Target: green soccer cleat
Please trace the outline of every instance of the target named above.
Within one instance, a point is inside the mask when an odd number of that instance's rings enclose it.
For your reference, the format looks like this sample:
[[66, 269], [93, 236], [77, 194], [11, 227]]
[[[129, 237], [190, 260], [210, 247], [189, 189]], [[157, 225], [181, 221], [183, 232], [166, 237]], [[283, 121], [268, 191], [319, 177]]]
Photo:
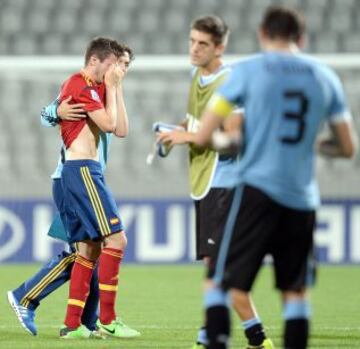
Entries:
[[67, 327], [64, 325], [60, 330], [60, 338], [63, 339], [88, 339], [92, 337], [92, 332], [83, 325], [82, 325], [75, 329], [71, 329]]
[[275, 349], [275, 347], [272, 341], [268, 338], [264, 340], [261, 345], [257, 346], [252, 346], [248, 345], [246, 349]]
[[131, 328], [124, 324], [120, 318], [116, 318], [118, 319], [112, 321], [110, 324], [106, 325], [102, 324], [99, 319], [97, 322], [97, 326], [99, 327], [99, 331], [108, 336], [127, 339], [125, 338], [133, 338], [137, 337], [141, 335], [140, 332], [137, 331]]

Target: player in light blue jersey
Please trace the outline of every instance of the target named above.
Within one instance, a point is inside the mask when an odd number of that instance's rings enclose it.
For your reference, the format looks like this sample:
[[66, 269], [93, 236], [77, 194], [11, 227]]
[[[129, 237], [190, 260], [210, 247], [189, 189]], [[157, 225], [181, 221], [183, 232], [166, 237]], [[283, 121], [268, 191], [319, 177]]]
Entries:
[[[238, 183], [220, 247], [214, 276], [205, 293], [205, 300], [209, 349], [228, 349], [229, 329], [229, 317], [225, 294], [230, 290], [234, 303], [240, 314], [248, 309], [243, 301], [249, 293], [266, 254], [272, 254], [275, 273], [276, 286], [282, 293], [284, 325], [284, 341], [282, 347], [289, 349], [306, 349], [309, 333], [310, 305], [307, 299], [307, 289], [313, 280], [313, 233], [315, 225], [315, 210], [319, 203], [319, 193], [314, 175], [314, 162], [316, 145], [322, 154], [334, 157], [352, 157], [355, 151], [355, 141], [352, 132], [351, 117], [346, 105], [342, 86], [336, 74], [328, 67], [298, 51], [303, 42], [304, 24], [300, 15], [294, 11], [283, 7], [270, 7], [265, 13], [259, 31], [259, 38], [264, 52], [235, 64], [229, 78], [211, 99], [202, 126], [197, 134], [190, 137], [180, 132], [172, 133], [172, 145], [191, 141], [200, 146], [208, 143], [213, 132], [231, 112], [234, 105], [242, 105], [245, 110], [243, 137], [243, 156], [239, 164], [237, 178]], [[317, 136], [323, 122], [329, 123], [333, 134], [331, 138], [317, 142]], [[251, 348], [269, 348], [265, 342]]]
[[[194, 201], [196, 229], [196, 258], [205, 260], [205, 264], [215, 265], [216, 259], [216, 251], [221, 240], [227, 216], [233, 197], [234, 176], [237, 168], [238, 157], [233, 154], [221, 154], [212, 146], [200, 148], [188, 141], [190, 167], [189, 171], [191, 196]], [[185, 135], [191, 135], [199, 130], [201, 126], [203, 112], [212, 95], [216, 90], [226, 79], [231, 69], [229, 65], [224, 64], [222, 57], [227, 43], [229, 31], [227, 26], [221, 18], [214, 16], [204, 16], [194, 20], [191, 26], [189, 51], [192, 64], [195, 66], [192, 72], [192, 76], [188, 102], [187, 118], [182, 124], [186, 129]], [[249, 345], [255, 345], [267, 340], [264, 328], [249, 294], [244, 301], [247, 305], [247, 312], [242, 314], [242, 323]], [[240, 116], [242, 111], [237, 108], [233, 108], [232, 118], [227, 119], [219, 128], [218, 137], [222, 134], [237, 133], [240, 126]], [[204, 326], [199, 330], [197, 340], [192, 349], [204, 349], [208, 343]], [[167, 144], [169, 134], [165, 133], [159, 135], [159, 140]]]
[[[76, 255], [74, 247], [70, 246], [71, 252], [64, 251], [47, 263], [34, 275], [13, 291], [8, 291], [8, 299], [16, 314], [21, 324], [27, 331], [33, 335], [37, 335], [37, 329], [35, 323], [35, 312], [41, 301], [58, 288], [70, 279], [71, 271]], [[57, 99], [41, 111], [41, 122], [44, 127], [54, 127], [58, 125], [60, 118], [64, 120], [74, 120], [85, 117], [82, 104], [70, 104], [71, 96], [59, 104]], [[90, 292], [84, 310], [82, 317], [82, 322], [91, 332], [97, 329], [96, 323], [98, 318], [99, 286], [97, 273], [94, 273], [91, 281]], [[61, 180], [61, 173], [66, 157], [66, 150], [62, 144], [58, 164], [55, 171], [51, 177], [53, 181], [53, 196], [60, 212], [61, 210], [62, 195]], [[106, 167], [112, 134], [101, 132], [98, 147], [100, 164], [103, 171]], [[49, 235], [66, 241], [66, 233], [59, 212], [55, 217], [53, 222], [49, 230]], [[132, 56], [132, 51], [124, 45], [124, 49], [128, 54], [123, 55], [119, 64], [124, 64], [123, 69], [127, 72]], [[127, 338], [140, 334], [121, 322], [122, 332], [118, 337]], [[99, 337], [99, 332], [93, 332], [93, 336]]]

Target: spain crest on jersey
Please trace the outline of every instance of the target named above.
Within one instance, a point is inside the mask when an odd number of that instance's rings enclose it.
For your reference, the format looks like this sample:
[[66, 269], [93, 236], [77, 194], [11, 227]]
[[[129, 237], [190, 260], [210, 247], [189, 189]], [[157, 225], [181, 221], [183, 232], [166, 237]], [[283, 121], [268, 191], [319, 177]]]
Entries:
[[97, 92], [93, 89], [91, 89], [90, 92], [93, 100], [97, 102], [101, 103], [100, 97], [99, 96]]

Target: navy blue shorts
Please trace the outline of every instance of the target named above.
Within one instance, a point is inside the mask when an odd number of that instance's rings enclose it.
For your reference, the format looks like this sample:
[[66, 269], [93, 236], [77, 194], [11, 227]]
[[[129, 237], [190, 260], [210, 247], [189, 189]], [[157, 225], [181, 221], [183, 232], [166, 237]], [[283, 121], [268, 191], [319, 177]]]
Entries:
[[100, 163], [92, 160], [69, 160], [65, 162], [62, 172], [61, 181], [63, 192], [63, 212], [62, 216], [68, 236], [68, 242], [72, 243], [87, 240], [99, 241], [112, 234], [123, 230], [123, 228], [115, 201], [107, 187], [106, 187]]

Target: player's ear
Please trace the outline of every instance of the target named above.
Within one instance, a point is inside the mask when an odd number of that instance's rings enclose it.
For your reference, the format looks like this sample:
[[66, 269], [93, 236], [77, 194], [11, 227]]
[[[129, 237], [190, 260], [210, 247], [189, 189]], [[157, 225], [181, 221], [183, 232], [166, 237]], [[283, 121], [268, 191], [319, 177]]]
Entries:
[[266, 40], [267, 36], [264, 30], [262, 29], [264, 28], [259, 27], [257, 31], [257, 36], [261, 47], [262, 46], [263, 46]]
[[96, 65], [99, 60], [97, 56], [96, 55], [92, 55], [89, 60], [89, 65], [93, 65], [92, 66]]
[[225, 50], [225, 46], [224, 44], [220, 44], [216, 46], [215, 51], [215, 55], [218, 57], [222, 56]]
[[296, 45], [301, 49], [303, 49], [305, 45], [306, 41], [306, 40], [305, 36], [302, 36], [297, 40]]

